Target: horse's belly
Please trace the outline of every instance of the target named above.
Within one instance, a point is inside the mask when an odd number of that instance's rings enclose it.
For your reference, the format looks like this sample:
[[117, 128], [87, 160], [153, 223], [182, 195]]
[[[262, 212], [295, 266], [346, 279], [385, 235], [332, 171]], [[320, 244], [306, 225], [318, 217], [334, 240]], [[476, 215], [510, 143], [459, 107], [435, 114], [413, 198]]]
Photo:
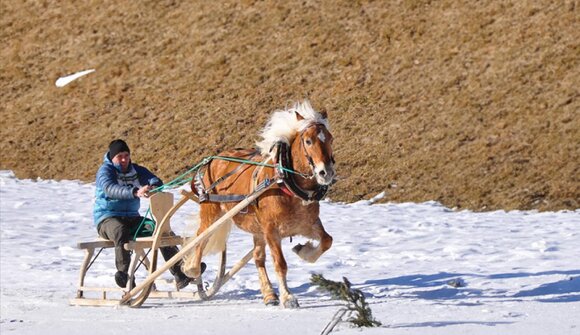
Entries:
[[247, 214], [237, 214], [233, 219], [234, 223], [242, 230], [246, 232], [250, 233], [254, 235], [261, 235], [263, 234], [261, 226], [257, 220], [255, 215]]

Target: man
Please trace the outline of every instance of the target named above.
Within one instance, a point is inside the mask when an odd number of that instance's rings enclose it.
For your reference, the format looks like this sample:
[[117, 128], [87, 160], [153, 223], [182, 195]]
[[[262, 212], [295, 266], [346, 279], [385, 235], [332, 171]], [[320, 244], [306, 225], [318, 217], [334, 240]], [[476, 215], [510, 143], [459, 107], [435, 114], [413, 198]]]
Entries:
[[[123, 288], [127, 285], [130, 260], [130, 252], [124, 249], [124, 244], [132, 240], [144, 218], [139, 214], [140, 198], [147, 197], [152, 189], [162, 185], [162, 181], [147, 169], [131, 162], [130, 150], [128, 146], [123, 140], [117, 139], [110, 143], [108, 152], [104, 155], [104, 161], [96, 174], [96, 199], [94, 207], [94, 222], [97, 227], [98, 234], [102, 237], [113, 241], [115, 246], [115, 261], [117, 270], [115, 277], [116, 284]], [[193, 279], [187, 276], [181, 271], [181, 261], [169, 269], [175, 278], [177, 288], [181, 289], [187, 286]], [[178, 251], [177, 246], [160, 248], [163, 258], [167, 260], [174, 256]], [[205, 264], [202, 263], [202, 273], [205, 269]]]

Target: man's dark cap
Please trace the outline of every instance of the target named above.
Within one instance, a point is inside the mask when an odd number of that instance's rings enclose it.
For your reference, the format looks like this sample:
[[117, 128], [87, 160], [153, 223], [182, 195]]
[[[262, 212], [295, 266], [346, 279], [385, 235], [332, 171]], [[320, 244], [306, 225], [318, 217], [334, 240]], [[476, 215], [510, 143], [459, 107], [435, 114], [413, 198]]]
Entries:
[[127, 144], [123, 140], [117, 139], [113, 141], [112, 141], [109, 146], [109, 158], [112, 160], [118, 153], [122, 152], [126, 152], [130, 153], [130, 150]]

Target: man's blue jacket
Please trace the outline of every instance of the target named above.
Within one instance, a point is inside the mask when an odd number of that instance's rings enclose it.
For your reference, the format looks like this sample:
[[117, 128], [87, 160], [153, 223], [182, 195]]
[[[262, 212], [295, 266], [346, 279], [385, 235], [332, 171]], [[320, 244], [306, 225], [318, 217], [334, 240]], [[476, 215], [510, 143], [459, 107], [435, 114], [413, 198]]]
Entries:
[[163, 184], [161, 180], [146, 168], [138, 165], [131, 162], [127, 173], [122, 173], [120, 166], [114, 164], [106, 153], [103, 162], [98, 171], [96, 177], [96, 186], [94, 212], [93, 210], [95, 226], [108, 217], [121, 216], [130, 217], [135, 216], [139, 216], [140, 200], [135, 194], [136, 190], [145, 185], [160, 186]]

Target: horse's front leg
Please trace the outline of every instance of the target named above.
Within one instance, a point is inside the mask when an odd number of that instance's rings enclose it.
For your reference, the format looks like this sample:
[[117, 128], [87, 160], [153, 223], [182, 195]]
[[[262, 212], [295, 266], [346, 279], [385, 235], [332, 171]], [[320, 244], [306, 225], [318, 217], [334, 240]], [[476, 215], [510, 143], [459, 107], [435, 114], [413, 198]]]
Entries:
[[279, 298], [275, 293], [265, 268], [266, 249], [266, 243], [263, 236], [254, 236], [254, 248], [253, 255], [255, 263], [257, 269], [260, 282], [260, 286], [261, 292], [263, 296], [263, 300], [266, 305], [279, 305]]
[[331, 247], [333, 240], [331, 236], [326, 232], [319, 217], [313, 226], [310, 232], [304, 235], [304, 236], [320, 241], [316, 248], [310, 241], [304, 244], [298, 244], [292, 249], [299, 257], [308, 262], [313, 263], [318, 260], [321, 255]]
[[274, 267], [276, 272], [279, 284], [279, 293], [282, 304], [285, 308], [298, 308], [299, 306], [298, 301], [290, 292], [287, 285], [287, 264], [284, 257], [281, 245], [281, 238], [276, 228], [272, 225], [268, 225], [265, 231], [265, 238], [268, 245], [269, 246], [274, 263]]

